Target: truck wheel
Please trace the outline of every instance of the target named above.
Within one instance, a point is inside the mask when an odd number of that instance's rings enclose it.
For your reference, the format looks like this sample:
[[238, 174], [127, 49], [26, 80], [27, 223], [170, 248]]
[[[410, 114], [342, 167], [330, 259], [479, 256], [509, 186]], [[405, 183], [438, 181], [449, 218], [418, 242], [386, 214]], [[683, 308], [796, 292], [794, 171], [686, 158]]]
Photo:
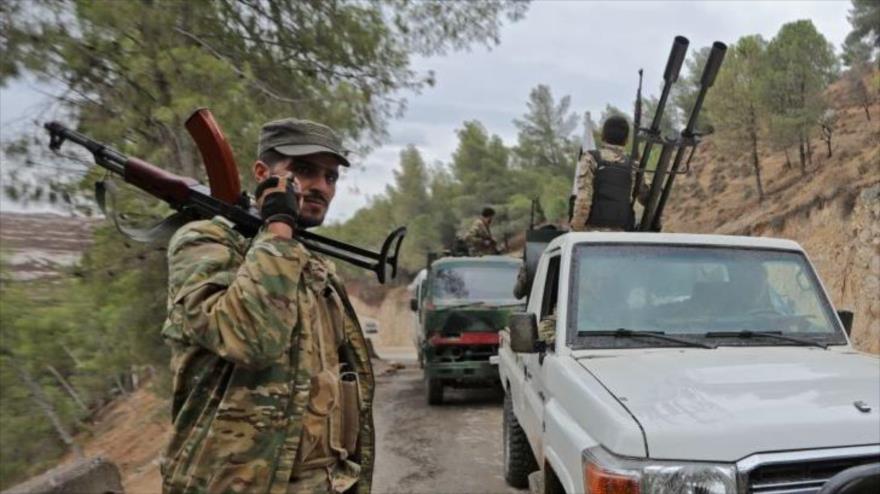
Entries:
[[428, 405], [440, 405], [443, 400], [443, 384], [440, 379], [432, 378], [427, 378], [426, 387], [427, 391], [426, 393]]
[[504, 474], [506, 482], [511, 486], [517, 488], [529, 488], [528, 475], [539, 469], [525, 434], [514, 415], [512, 402], [509, 394], [505, 393], [503, 407], [503, 452]]

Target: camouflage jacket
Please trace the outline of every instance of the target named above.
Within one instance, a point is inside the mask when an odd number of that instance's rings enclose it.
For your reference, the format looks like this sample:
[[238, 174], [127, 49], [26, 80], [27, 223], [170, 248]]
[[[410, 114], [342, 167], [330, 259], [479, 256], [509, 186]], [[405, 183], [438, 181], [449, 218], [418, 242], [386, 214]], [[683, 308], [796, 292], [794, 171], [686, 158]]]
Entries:
[[[263, 231], [251, 240], [240, 235], [224, 220], [220, 218], [189, 223], [175, 233], [168, 248], [169, 272], [168, 317], [161, 333], [172, 348], [173, 394], [172, 408], [174, 431], [162, 461], [163, 489], [166, 493], [286, 493], [301, 439], [303, 412], [309, 401], [311, 374], [298, 356], [305, 353], [301, 336], [324, 286], [315, 286], [307, 275], [311, 262], [330, 263], [309, 252], [302, 244]], [[361, 427], [354, 459], [362, 468], [357, 492], [370, 492], [374, 447], [372, 408], [374, 381], [365, 341], [339, 278], [331, 270], [328, 278], [344, 302], [343, 334], [353, 347], [361, 388]]]
[[491, 255], [498, 254], [497, 244], [488, 225], [484, 222], [482, 218], [478, 217], [473, 222], [463, 236], [471, 255]]
[[[570, 224], [572, 231], [601, 230], [598, 228], [593, 228], [586, 225], [589, 218], [593, 200], [593, 183], [598, 164], [591, 153], [585, 152], [577, 166], [577, 173], [575, 183], [576, 193], [572, 217]], [[606, 161], [620, 163], [626, 162], [628, 158], [624, 147], [602, 143], [598, 148], [599, 156]], [[643, 204], [647, 198], [648, 186], [643, 183], [639, 193], [639, 202]]]

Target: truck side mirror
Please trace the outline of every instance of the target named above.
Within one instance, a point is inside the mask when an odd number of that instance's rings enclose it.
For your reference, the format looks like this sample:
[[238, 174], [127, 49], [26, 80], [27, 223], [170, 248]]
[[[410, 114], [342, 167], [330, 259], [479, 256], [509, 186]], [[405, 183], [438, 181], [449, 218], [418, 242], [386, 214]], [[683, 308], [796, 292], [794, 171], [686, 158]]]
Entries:
[[851, 334], [852, 327], [854, 316], [853, 311], [847, 310], [838, 310], [837, 313], [844, 327], [845, 332], [849, 337]]
[[410, 307], [411, 311], [415, 312], [418, 311], [418, 302], [416, 298], [411, 298], [409, 302], [410, 302]]
[[513, 351], [519, 353], [534, 353], [537, 340], [537, 322], [535, 314], [530, 312], [512, 313], [509, 318], [510, 346]]

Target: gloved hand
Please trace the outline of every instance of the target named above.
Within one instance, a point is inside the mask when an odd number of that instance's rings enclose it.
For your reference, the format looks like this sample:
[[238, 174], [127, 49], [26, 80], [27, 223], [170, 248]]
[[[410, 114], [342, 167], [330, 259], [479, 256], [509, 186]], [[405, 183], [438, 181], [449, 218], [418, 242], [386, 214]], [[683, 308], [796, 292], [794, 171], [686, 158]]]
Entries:
[[282, 176], [272, 176], [262, 182], [256, 187], [255, 194], [261, 217], [265, 224], [273, 222], [283, 222], [295, 230], [297, 226], [296, 222], [299, 214], [299, 203], [301, 194], [297, 184], [290, 178]]

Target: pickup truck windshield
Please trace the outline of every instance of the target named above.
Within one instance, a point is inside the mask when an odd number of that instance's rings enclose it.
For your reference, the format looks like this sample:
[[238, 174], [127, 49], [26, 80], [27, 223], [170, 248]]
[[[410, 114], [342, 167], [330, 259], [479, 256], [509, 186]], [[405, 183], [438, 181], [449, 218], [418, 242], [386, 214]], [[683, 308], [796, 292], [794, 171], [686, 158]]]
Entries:
[[517, 263], [486, 262], [477, 264], [455, 264], [440, 267], [432, 274], [431, 293], [433, 303], [438, 307], [443, 306], [477, 303], [481, 302], [491, 305], [513, 305], [525, 302], [521, 299], [517, 300], [512, 293], [519, 267]]
[[[842, 344], [845, 340], [814, 273], [801, 253], [771, 250], [659, 245], [616, 245], [582, 245], [575, 248], [569, 308], [570, 342], [575, 346], [596, 347], [589, 342], [591, 331], [596, 338], [622, 327], [634, 331], [651, 331], [703, 339], [711, 332], [712, 343], [745, 345], [787, 344], [780, 338], [737, 338], [738, 332], [771, 332]], [[729, 335], [727, 343], [719, 335]], [[607, 340], [601, 347], [610, 346]]]

